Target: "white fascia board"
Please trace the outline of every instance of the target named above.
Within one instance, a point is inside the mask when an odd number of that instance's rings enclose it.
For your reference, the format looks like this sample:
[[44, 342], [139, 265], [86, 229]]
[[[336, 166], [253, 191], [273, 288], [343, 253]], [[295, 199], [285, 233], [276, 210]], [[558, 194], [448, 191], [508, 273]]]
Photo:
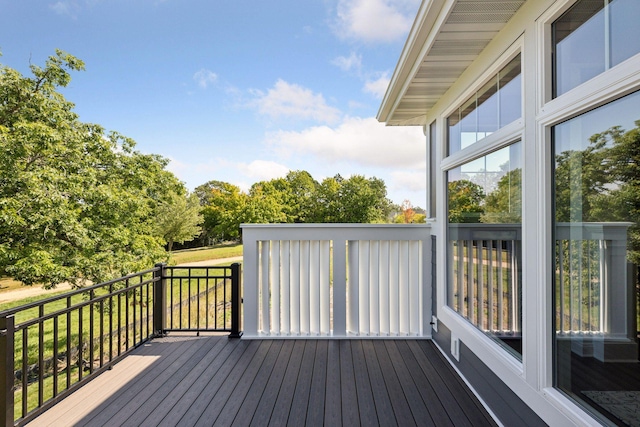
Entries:
[[378, 122], [386, 122], [395, 110], [412, 79], [418, 70], [424, 58], [430, 49], [456, 2], [455, 0], [423, 0], [402, 51], [377, 115]]

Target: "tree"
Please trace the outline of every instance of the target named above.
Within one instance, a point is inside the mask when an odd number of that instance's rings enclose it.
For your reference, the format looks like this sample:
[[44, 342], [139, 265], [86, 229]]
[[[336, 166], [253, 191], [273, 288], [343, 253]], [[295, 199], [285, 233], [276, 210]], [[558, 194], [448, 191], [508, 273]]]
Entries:
[[101, 126], [81, 122], [73, 111], [74, 106], [57, 91], [69, 83], [71, 71], [84, 69], [82, 61], [59, 50], [42, 67], [31, 65], [32, 77], [25, 77], [11, 68], [0, 65], [0, 273], [9, 275], [27, 284], [41, 283], [49, 287], [66, 280], [78, 286], [88, 280], [96, 282], [142, 269], [166, 257], [161, 242], [152, 232], [155, 206], [172, 192], [184, 191], [182, 185], [173, 174], [165, 170], [168, 161], [157, 155], [144, 155], [134, 151], [135, 142], [115, 132], [106, 133]]
[[456, 180], [448, 183], [448, 213], [450, 223], [475, 223], [479, 222], [481, 215], [484, 211], [482, 206], [484, 199], [484, 193], [482, 187], [468, 180]]
[[215, 240], [240, 240], [240, 234], [241, 214], [248, 200], [248, 196], [240, 190], [240, 188], [232, 184], [221, 181], [210, 181], [196, 188], [195, 193], [199, 198], [202, 205], [202, 213], [204, 221], [203, 230], [209, 238]]
[[169, 253], [173, 247], [174, 242], [183, 243], [196, 237], [201, 233], [201, 229], [200, 225], [203, 221], [203, 217], [200, 213], [201, 208], [198, 197], [194, 194], [188, 195], [174, 193], [165, 201], [159, 203], [156, 214], [156, 232], [167, 244]]
[[480, 216], [480, 221], [484, 223], [521, 223], [522, 219], [522, 209], [521, 190], [522, 186], [521, 179], [521, 169], [518, 168], [508, 172], [498, 181], [497, 188], [485, 198], [484, 213]]

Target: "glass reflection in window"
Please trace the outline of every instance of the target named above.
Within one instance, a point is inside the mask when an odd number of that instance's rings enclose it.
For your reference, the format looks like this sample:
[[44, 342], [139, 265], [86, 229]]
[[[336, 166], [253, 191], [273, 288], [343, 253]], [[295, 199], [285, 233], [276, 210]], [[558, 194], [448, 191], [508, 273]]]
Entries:
[[559, 96], [573, 88], [640, 52], [640, 3], [636, 0], [580, 0], [552, 24], [552, 30], [555, 48], [554, 57], [554, 97]]
[[485, 85], [452, 114], [447, 118], [448, 130], [448, 154], [450, 155], [467, 147], [482, 139], [508, 124], [521, 117], [521, 70], [520, 55], [518, 55]]
[[554, 380], [555, 386], [591, 410], [621, 425], [638, 425], [637, 412], [630, 412], [630, 408], [637, 408], [640, 401], [640, 371], [638, 337], [639, 288], [638, 269], [640, 262], [640, 93], [636, 92], [621, 99], [553, 127], [554, 183], [554, 282]]
[[449, 306], [495, 340], [516, 357], [521, 358], [522, 347], [521, 332], [521, 187], [521, 143], [518, 142], [447, 172], [448, 184], [448, 289], [447, 302]]

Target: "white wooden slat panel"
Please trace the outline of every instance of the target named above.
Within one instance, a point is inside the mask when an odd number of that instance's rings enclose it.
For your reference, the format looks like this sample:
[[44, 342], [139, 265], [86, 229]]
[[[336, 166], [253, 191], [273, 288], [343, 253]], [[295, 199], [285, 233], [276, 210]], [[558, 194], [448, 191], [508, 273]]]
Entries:
[[348, 271], [348, 280], [347, 287], [348, 291], [347, 310], [347, 332], [358, 334], [360, 329], [359, 322], [359, 288], [360, 284], [358, 263], [359, 257], [359, 241], [353, 240], [348, 241], [348, 263], [347, 267]]
[[371, 241], [370, 244], [369, 270], [370, 274], [369, 299], [369, 308], [370, 312], [369, 321], [369, 329], [372, 336], [379, 336], [380, 332], [380, 305], [379, 274], [380, 266], [379, 241]]
[[318, 335], [320, 330], [320, 262], [319, 241], [310, 241], [309, 246], [310, 250], [309, 277], [309, 306], [310, 328], [309, 330], [312, 335]]
[[269, 302], [269, 263], [270, 241], [261, 241], [260, 268], [260, 300], [261, 310], [260, 317], [261, 321], [259, 330], [263, 333], [269, 334], [270, 329]]
[[320, 302], [320, 331], [321, 335], [328, 336], [331, 331], [330, 293], [330, 264], [331, 242], [327, 240], [320, 241]]
[[300, 241], [300, 274], [299, 278], [300, 296], [300, 335], [308, 335], [310, 331], [310, 306], [309, 283], [309, 268], [310, 262], [309, 241]]
[[347, 336], [347, 262], [346, 258], [347, 254], [347, 241], [338, 239], [333, 241], [333, 290], [332, 301], [333, 311], [332, 309], [333, 319], [332, 324], [334, 337], [343, 337]]
[[301, 309], [300, 276], [300, 242], [296, 240], [290, 242], [290, 299], [291, 303], [290, 310], [291, 333], [296, 336], [300, 334], [301, 326]]
[[360, 240], [359, 243], [359, 257], [358, 261], [359, 279], [359, 329], [357, 332], [361, 335], [370, 336], [370, 324], [369, 299], [370, 269], [369, 261], [370, 255], [370, 241]]
[[406, 241], [399, 242], [399, 305], [398, 309], [400, 322], [399, 327], [399, 335], [407, 335], [409, 332], [409, 312], [408, 308], [410, 304], [409, 297], [409, 276], [408, 272], [409, 268], [409, 259], [408, 242]]
[[379, 264], [379, 299], [380, 303], [379, 318], [379, 326], [380, 334], [384, 336], [389, 336], [390, 332], [390, 318], [390, 299], [389, 301], [390, 283], [389, 252], [390, 242], [386, 240], [380, 242], [380, 253], [379, 258], [381, 262]]
[[290, 269], [291, 267], [290, 262], [291, 258], [290, 249], [290, 241], [286, 240], [281, 242], [281, 291], [281, 304], [280, 309], [281, 329], [281, 333], [285, 335], [291, 335], [291, 320], [290, 322], [292, 304], [291, 306], [290, 285], [291, 282], [290, 277]]
[[244, 316], [243, 321], [244, 336], [251, 337], [258, 337], [259, 311], [259, 242], [251, 239], [248, 237], [244, 240], [243, 253], [243, 301]]
[[390, 272], [389, 277], [390, 286], [389, 287], [389, 295], [390, 325], [389, 327], [391, 335], [398, 335], [400, 327], [399, 314], [400, 295], [399, 290], [400, 269], [399, 260], [399, 245], [398, 241], [390, 241], [389, 268]]
[[423, 333], [422, 327], [423, 323], [423, 312], [421, 302], [423, 299], [423, 266], [422, 259], [423, 261], [422, 241], [411, 241], [413, 254], [412, 260], [414, 275], [411, 284], [412, 293], [410, 298], [412, 302], [412, 309], [411, 313], [413, 326], [411, 330], [414, 335], [421, 336]]
[[270, 242], [269, 282], [270, 296], [270, 333], [276, 336], [280, 334], [280, 242], [276, 240]]

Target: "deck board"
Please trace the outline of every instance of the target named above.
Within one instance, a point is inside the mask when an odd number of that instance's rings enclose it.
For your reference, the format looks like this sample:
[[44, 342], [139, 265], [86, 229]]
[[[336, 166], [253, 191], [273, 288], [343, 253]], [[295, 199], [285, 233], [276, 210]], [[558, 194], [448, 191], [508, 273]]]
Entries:
[[145, 426], [170, 425], [218, 425], [222, 426], [309, 425], [451, 425], [496, 426], [494, 422], [444, 359], [432, 342], [423, 340], [231, 340], [224, 336], [200, 336], [171, 334], [136, 350], [122, 361], [32, 421], [33, 426], [56, 425], [141, 425]]

